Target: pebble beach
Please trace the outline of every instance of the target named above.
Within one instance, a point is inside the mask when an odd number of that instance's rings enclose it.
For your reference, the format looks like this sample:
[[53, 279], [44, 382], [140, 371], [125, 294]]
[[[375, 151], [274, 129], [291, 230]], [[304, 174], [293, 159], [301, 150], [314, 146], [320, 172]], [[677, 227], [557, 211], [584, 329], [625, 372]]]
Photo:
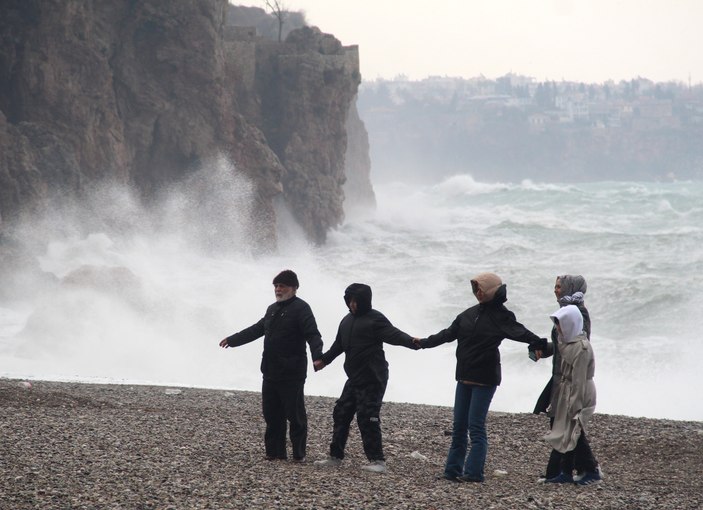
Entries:
[[316, 468], [314, 461], [326, 457], [332, 424], [333, 398], [306, 396], [309, 424], [307, 462], [265, 461], [263, 450], [264, 425], [259, 392], [131, 385], [70, 383], [0, 379], [0, 510], [47, 509], [137, 509], [142, 510], [231, 509], [395, 509], [703, 509], [703, 423], [596, 414], [588, 437], [605, 474], [603, 483], [588, 487], [536, 483], [550, 452], [542, 438], [549, 424], [543, 415], [490, 412], [488, 420], [489, 449], [484, 483], [456, 483], [439, 479], [450, 439], [452, 413], [449, 407], [386, 402], [382, 410], [382, 425], [388, 473], [370, 473], [359, 469], [366, 461], [355, 424], [349, 439], [346, 457], [339, 468]]

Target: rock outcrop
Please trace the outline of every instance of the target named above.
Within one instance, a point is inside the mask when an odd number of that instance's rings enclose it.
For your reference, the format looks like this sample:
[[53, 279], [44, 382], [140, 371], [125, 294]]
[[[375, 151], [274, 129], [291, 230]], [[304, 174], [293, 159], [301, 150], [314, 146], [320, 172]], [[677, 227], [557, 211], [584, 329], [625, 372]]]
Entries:
[[257, 46], [257, 60], [256, 87], [261, 93], [262, 130], [286, 170], [282, 179], [285, 198], [294, 215], [316, 242], [324, 241], [327, 230], [338, 225], [343, 218], [343, 186], [345, 179], [344, 157], [347, 145], [346, 120], [360, 81], [357, 47], [346, 48], [331, 35], [323, 34], [316, 28], [305, 28], [291, 32], [284, 44], [275, 43], [261, 44]]
[[375, 195], [371, 181], [370, 174], [371, 167], [369, 137], [365, 126], [359, 115], [355, 101], [348, 115], [346, 128], [347, 136], [347, 149], [345, 157], [345, 163], [347, 179], [343, 187], [345, 196], [345, 212], [353, 214], [360, 213], [364, 214], [374, 210], [376, 206]]
[[344, 47], [336, 38], [309, 27], [292, 31], [283, 43], [259, 38], [254, 31], [226, 25], [226, 0], [112, 2], [10, 0], [0, 3], [0, 236], [24, 211], [48, 209], [55, 198], [84, 193], [92, 182], [109, 180], [135, 187], [147, 201], [165, 186], [186, 179], [208, 158], [224, 154], [238, 171], [252, 179], [256, 191], [251, 216], [262, 247], [275, 239], [274, 197], [282, 194], [312, 242], [323, 242], [328, 230], [342, 222], [347, 141], [346, 125], [360, 79], [357, 47]]

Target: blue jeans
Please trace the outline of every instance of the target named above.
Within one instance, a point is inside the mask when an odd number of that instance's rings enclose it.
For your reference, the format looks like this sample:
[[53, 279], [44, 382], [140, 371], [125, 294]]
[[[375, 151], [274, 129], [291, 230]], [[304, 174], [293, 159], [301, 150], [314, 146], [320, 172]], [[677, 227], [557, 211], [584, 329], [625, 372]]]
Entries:
[[[488, 444], [485, 424], [488, 411], [497, 386], [487, 386], [469, 385], [458, 382], [456, 387], [452, 439], [445, 466], [445, 476], [450, 477], [466, 476], [474, 480], [484, 481], [484, 466], [487, 453]], [[468, 439], [470, 435], [471, 447], [467, 457]]]

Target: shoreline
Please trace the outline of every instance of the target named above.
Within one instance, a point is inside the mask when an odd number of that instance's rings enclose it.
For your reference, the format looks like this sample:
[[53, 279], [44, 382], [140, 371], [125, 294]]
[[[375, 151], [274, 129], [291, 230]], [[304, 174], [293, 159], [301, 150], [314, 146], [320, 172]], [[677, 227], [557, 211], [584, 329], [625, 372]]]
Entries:
[[[92, 379], [88, 378], [78, 379], [65, 378], [45, 379], [32, 376], [22, 377], [15, 374], [6, 375], [0, 375], [0, 385], [4, 381], [13, 381], [20, 383], [25, 381], [31, 383], [40, 382], [44, 383], [75, 384], [101, 386], [132, 386], [162, 388], [172, 388], [214, 391], [249, 393], [260, 394], [260, 390], [244, 389], [235, 389], [221, 386], [191, 385], [176, 383], [172, 384], [149, 381]], [[597, 406], [595, 414], [634, 419], [669, 421], [687, 423], [700, 423], [703, 429], [703, 420], [686, 418], [646, 416], [642, 415], [638, 416], [626, 414], [599, 411]], [[451, 405], [393, 400], [384, 400], [384, 405], [390, 404], [437, 407], [447, 409], [451, 412]], [[532, 414], [527, 411], [496, 410], [490, 409], [493, 414]], [[307, 394], [307, 390], [304, 397], [336, 400], [337, 396]]]
[[595, 414], [588, 437], [604, 472], [604, 483], [589, 487], [536, 484], [549, 456], [549, 446], [541, 439], [549, 427], [547, 418], [525, 413], [490, 412], [487, 423], [489, 447], [484, 484], [458, 484], [434, 479], [442, 470], [450, 438], [444, 434], [451, 429], [451, 407], [385, 402], [381, 414], [388, 474], [364, 473], [359, 467], [366, 462], [356, 424], [352, 424], [345, 460], [340, 468], [320, 469], [312, 461], [326, 457], [332, 422], [333, 397], [306, 396], [309, 424], [307, 463], [297, 464], [290, 461], [264, 461], [263, 430], [259, 392], [155, 385], [30, 381], [4, 378], [0, 380], [0, 452], [0, 508], [16, 509], [89, 508], [191, 509], [268, 508], [553, 508], [655, 508], [700, 509], [703, 505], [703, 422]]

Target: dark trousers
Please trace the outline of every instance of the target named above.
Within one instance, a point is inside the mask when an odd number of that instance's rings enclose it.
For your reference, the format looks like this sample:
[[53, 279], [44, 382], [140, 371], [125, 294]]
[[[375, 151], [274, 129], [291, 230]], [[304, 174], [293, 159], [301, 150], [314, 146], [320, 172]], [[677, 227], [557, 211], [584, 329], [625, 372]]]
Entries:
[[268, 381], [264, 379], [262, 387], [262, 405], [263, 415], [266, 423], [265, 440], [265, 449], [267, 458], [282, 459], [287, 459], [286, 438], [286, 422], [290, 423], [290, 437], [294, 459], [303, 459], [306, 454], [307, 426], [307, 417], [304, 399], [304, 380], [298, 381]]
[[[582, 430], [576, 445], [574, 449], [563, 454], [553, 449], [551, 452], [547, 467], [546, 478], [553, 478], [563, 471], [567, 474], [571, 474], [575, 468], [577, 473], [592, 472], [596, 471], [598, 463], [593, 454], [585, 432]], [[553, 424], [554, 419], [550, 417], [550, 429]]]
[[356, 413], [357, 422], [362, 440], [364, 451], [369, 460], [385, 460], [383, 452], [380, 419], [380, 412], [386, 388], [386, 383], [377, 383], [354, 386], [348, 380], [345, 384], [341, 395], [336, 402], [333, 412], [333, 434], [330, 446], [330, 455], [336, 458], [343, 459], [351, 423]]

